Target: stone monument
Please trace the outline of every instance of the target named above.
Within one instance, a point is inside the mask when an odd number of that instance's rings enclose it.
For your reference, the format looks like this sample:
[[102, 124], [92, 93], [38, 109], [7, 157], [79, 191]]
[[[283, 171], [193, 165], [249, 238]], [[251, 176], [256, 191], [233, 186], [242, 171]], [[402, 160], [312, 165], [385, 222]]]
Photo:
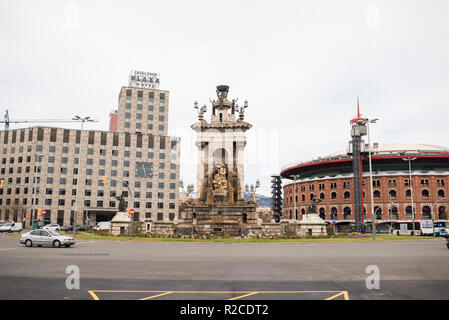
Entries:
[[248, 102], [244, 101], [244, 106], [239, 107], [236, 99], [228, 100], [229, 86], [221, 85], [216, 87], [217, 99], [211, 101], [211, 117], [209, 123], [204, 119], [204, 115], [207, 111], [207, 106], [199, 107], [196, 101], [193, 107], [198, 110], [198, 122], [190, 127], [197, 132], [196, 145], [198, 149], [197, 184], [197, 198], [186, 201], [180, 209], [180, 220], [177, 227], [178, 232], [223, 236], [239, 236], [244, 228], [257, 224], [257, 218], [255, 213], [257, 204], [253, 201], [245, 202], [244, 197], [244, 159], [243, 155], [246, 144], [245, 132], [253, 126], [244, 121], [244, 111], [248, 106]]
[[303, 219], [298, 222], [300, 228], [299, 232], [300, 236], [318, 236], [327, 235], [326, 224], [324, 220], [320, 218], [318, 214], [316, 209], [318, 203], [323, 199], [317, 198], [313, 195], [311, 201], [311, 203], [308, 207], [307, 213], [304, 215]]

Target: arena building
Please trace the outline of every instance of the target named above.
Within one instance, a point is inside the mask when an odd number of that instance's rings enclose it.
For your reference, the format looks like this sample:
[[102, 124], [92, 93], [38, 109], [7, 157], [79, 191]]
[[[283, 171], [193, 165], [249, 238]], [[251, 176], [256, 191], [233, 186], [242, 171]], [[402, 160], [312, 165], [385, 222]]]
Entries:
[[[374, 144], [372, 155], [373, 193], [373, 199], [376, 225], [380, 232], [390, 232], [401, 223], [413, 226], [415, 220], [415, 228], [419, 231], [419, 222], [433, 220], [448, 222], [447, 212], [449, 204], [448, 192], [449, 166], [449, 149], [432, 145], [418, 144], [396, 144], [382, 145]], [[328, 223], [336, 225], [337, 231], [349, 231], [351, 226], [354, 222], [354, 191], [352, 157], [345, 150], [307, 162], [285, 167], [281, 172], [281, 177], [289, 181], [283, 185], [284, 203], [283, 218], [301, 220], [313, 195], [321, 200], [317, 207], [317, 213]], [[366, 231], [371, 228], [372, 214], [371, 205], [369, 167], [368, 157], [364, 156], [362, 160], [362, 202], [363, 210], [362, 221]], [[412, 181], [410, 185], [410, 174]]]

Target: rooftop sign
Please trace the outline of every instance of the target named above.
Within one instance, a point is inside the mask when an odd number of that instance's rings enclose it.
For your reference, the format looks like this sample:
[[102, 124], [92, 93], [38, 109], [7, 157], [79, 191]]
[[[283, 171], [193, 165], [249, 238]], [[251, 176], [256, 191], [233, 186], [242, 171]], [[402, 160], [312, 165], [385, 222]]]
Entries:
[[159, 73], [155, 73], [142, 71], [131, 70], [129, 77], [129, 86], [132, 87], [142, 88], [153, 89], [159, 89], [160, 79], [160, 75]]

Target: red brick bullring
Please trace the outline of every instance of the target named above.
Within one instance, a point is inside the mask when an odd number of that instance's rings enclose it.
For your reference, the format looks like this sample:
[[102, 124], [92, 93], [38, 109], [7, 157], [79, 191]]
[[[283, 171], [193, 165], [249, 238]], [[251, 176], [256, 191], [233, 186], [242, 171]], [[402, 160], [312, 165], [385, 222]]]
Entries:
[[[449, 205], [449, 183], [449, 152], [441, 147], [441, 150], [423, 150], [384, 151], [373, 154], [372, 160], [373, 168], [373, 185], [374, 205], [377, 219], [379, 223], [390, 221], [410, 221], [412, 217], [409, 178], [409, 163], [404, 158], [412, 157], [417, 159], [411, 161], [413, 188], [413, 200], [416, 221], [434, 219], [447, 222], [447, 212]], [[322, 199], [317, 208], [317, 213], [325, 220], [340, 223], [344, 221], [354, 221], [354, 189], [352, 169], [352, 158], [341, 154], [285, 168], [281, 172], [281, 176], [290, 180], [284, 183], [283, 191], [284, 199], [283, 219], [302, 219], [302, 215], [306, 213], [312, 194]], [[363, 221], [372, 221], [369, 170], [369, 164], [366, 156], [363, 160], [363, 204], [364, 210]], [[292, 175], [299, 175], [296, 184], [296, 214], [295, 209], [295, 194], [293, 190], [294, 182]], [[434, 215], [432, 217], [432, 206]]]

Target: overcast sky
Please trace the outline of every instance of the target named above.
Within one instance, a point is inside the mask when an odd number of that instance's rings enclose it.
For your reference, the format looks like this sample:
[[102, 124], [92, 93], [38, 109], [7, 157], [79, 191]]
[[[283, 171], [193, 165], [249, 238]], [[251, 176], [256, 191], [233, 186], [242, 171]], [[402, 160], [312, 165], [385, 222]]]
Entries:
[[[108, 130], [109, 111], [117, 107], [117, 99], [121, 86], [126, 85], [130, 69], [161, 73], [161, 89], [170, 91], [169, 134], [182, 137], [181, 162], [181, 176], [186, 184], [196, 182], [196, 152], [194, 131], [189, 126], [198, 120], [192, 104], [197, 99], [201, 106], [216, 96], [215, 86], [222, 83], [230, 86], [229, 97], [250, 101], [245, 120], [254, 125], [248, 132], [245, 183], [254, 183], [258, 177], [261, 181], [261, 193], [269, 194], [269, 175], [278, 172], [286, 164], [307, 160], [346, 149], [350, 138], [349, 120], [356, 114], [356, 97], [360, 96], [361, 113], [366, 117], [380, 119], [371, 129], [372, 141], [383, 143], [421, 143], [449, 147], [449, 1], [394, 0], [382, 1], [279, 1], [109, 1], [39, 1], [1, 0], [0, 5], [0, 112], [9, 109], [11, 119], [70, 118], [76, 114], [98, 119], [99, 123], [89, 124], [86, 128]], [[66, 127], [78, 128], [79, 124], [60, 124]]]

